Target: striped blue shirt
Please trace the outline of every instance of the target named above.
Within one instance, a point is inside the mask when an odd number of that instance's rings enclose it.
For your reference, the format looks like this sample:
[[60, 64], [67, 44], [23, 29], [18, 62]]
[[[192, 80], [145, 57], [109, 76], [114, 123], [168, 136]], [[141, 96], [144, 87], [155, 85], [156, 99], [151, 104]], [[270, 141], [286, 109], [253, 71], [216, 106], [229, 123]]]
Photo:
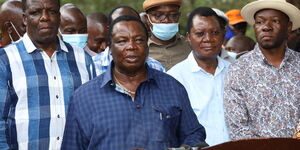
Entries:
[[143, 148], [149, 150], [164, 150], [171, 147], [178, 147], [183, 144], [192, 146], [199, 142], [204, 142], [206, 136], [204, 127], [198, 123], [196, 116], [191, 107], [186, 90], [180, 83], [170, 76], [160, 71], [148, 67], [147, 80], [143, 82], [138, 86], [134, 100], [116, 85], [112, 78], [112, 71], [111, 64], [106, 72], [78, 88], [74, 94], [72, 99], [70, 105], [62, 147], [63, 150], [132, 150], [135, 148]]
[[95, 74], [91, 57], [82, 49], [77, 47], [73, 47], [59, 39], [56, 50], [53, 54], [51, 58], [43, 51], [36, 48], [26, 33], [21, 40], [5, 48], [0, 50], [0, 111], [1, 115], [0, 124], [0, 149], [19, 149], [24, 150], [28, 149], [32, 150], [49, 149], [60, 149], [64, 130], [66, 114], [70, 97], [73, 93], [75, 89], [92, 78]]
[[[100, 75], [106, 71], [112, 60], [113, 59], [111, 55], [110, 54], [110, 50], [108, 46], [104, 51], [92, 57], [93, 61], [95, 65], [96, 73], [98, 75]], [[152, 68], [163, 72], [167, 72], [166, 71], [163, 65], [158, 61], [150, 57], [149, 56], [146, 60], [146, 62], [150, 68]]]

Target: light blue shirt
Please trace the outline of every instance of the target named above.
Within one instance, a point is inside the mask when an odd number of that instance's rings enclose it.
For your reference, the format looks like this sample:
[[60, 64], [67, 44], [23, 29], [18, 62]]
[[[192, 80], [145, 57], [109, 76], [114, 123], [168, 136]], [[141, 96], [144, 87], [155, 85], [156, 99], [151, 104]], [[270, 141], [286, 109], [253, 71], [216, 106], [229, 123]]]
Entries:
[[177, 79], [186, 89], [193, 109], [197, 116], [199, 123], [205, 127], [207, 135], [206, 141], [210, 146], [218, 144], [229, 141], [228, 131], [225, 123], [224, 114], [223, 100], [224, 82], [224, 77], [226, 74], [230, 63], [218, 57], [218, 65], [214, 75], [208, 73], [200, 67], [198, 65], [194, 57], [192, 51], [188, 57], [188, 58], [171, 68], [167, 73]]

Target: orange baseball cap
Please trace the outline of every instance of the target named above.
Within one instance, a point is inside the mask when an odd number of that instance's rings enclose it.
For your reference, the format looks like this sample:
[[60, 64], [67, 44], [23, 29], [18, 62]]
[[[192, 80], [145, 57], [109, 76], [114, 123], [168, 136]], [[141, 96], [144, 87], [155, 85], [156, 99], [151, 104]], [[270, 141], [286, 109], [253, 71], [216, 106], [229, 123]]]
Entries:
[[243, 22], [246, 22], [244, 19], [241, 15], [240, 10], [234, 9], [227, 11], [226, 14], [229, 20], [229, 24], [232, 25]]

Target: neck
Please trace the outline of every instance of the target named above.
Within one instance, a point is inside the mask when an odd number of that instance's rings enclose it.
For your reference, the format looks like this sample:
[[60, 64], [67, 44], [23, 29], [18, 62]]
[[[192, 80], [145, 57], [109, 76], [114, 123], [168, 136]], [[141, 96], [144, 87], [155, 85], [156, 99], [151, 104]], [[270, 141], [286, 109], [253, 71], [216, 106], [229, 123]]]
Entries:
[[115, 83], [116, 81], [122, 87], [126, 89], [124, 90], [135, 92], [139, 85], [146, 80], [147, 76], [147, 71], [145, 66], [139, 70], [135, 72], [127, 72], [123, 71], [116, 67], [113, 68], [113, 75], [115, 79]]
[[47, 55], [51, 58], [51, 57], [55, 51], [57, 47], [56, 48], [57, 44], [57, 38], [54, 38], [56, 39], [41, 42], [39, 41], [33, 41], [32, 39], [33, 44], [38, 48], [43, 51], [46, 52]]
[[152, 34], [150, 37], [150, 39], [156, 43], [158, 45], [168, 45], [172, 43], [176, 40], [176, 35], [172, 38], [170, 40], [164, 41], [159, 39]]
[[199, 67], [200, 67], [207, 72], [213, 75], [215, 74], [216, 69], [218, 65], [218, 62], [217, 57], [197, 57], [194, 53], [194, 57]]
[[285, 46], [286, 44], [285, 43], [283, 44], [278, 47], [270, 49], [265, 49], [260, 46], [259, 46], [262, 52], [266, 58], [269, 63], [273, 65], [277, 68], [279, 68], [285, 56], [286, 46]]

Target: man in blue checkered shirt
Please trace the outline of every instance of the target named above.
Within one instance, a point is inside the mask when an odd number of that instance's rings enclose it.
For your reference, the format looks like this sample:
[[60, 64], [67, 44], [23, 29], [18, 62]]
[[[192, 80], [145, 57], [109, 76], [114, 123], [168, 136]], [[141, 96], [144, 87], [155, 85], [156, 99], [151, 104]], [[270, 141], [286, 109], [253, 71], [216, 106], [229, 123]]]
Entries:
[[113, 60], [106, 72], [79, 88], [74, 94], [70, 104], [63, 141], [62, 149], [82, 150], [87, 149], [112, 150], [120, 149], [125, 150], [141, 149], [152, 150], [164, 150], [171, 147], [184, 147], [193, 146], [200, 142], [204, 142], [206, 136], [204, 127], [200, 125], [191, 107], [187, 93], [183, 86], [172, 77], [160, 71], [150, 68], [145, 62], [148, 55], [148, 47], [147, 43], [148, 39], [146, 27], [139, 18], [124, 15], [118, 18], [111, 23], [109, 34], [109, 45]]
[[85, 52], [82, 48], [74, 47], [69, 44], [64, 42], [57, 36], [60, 19], [60, 14], [59, 10], [60, 6], [59, 0], [23, 0], [24, 17], [27, 31], [21, 40], [6, 47], [0, 50], [0, 141], [0, 149], [41, 150], [60, 150], [66, 119], [66, 113], [68, 109], [69, 100], [74, 90], [84, 83], [90, 80], [96, 74], [91, 71], [93, 66], [92, 59]]

